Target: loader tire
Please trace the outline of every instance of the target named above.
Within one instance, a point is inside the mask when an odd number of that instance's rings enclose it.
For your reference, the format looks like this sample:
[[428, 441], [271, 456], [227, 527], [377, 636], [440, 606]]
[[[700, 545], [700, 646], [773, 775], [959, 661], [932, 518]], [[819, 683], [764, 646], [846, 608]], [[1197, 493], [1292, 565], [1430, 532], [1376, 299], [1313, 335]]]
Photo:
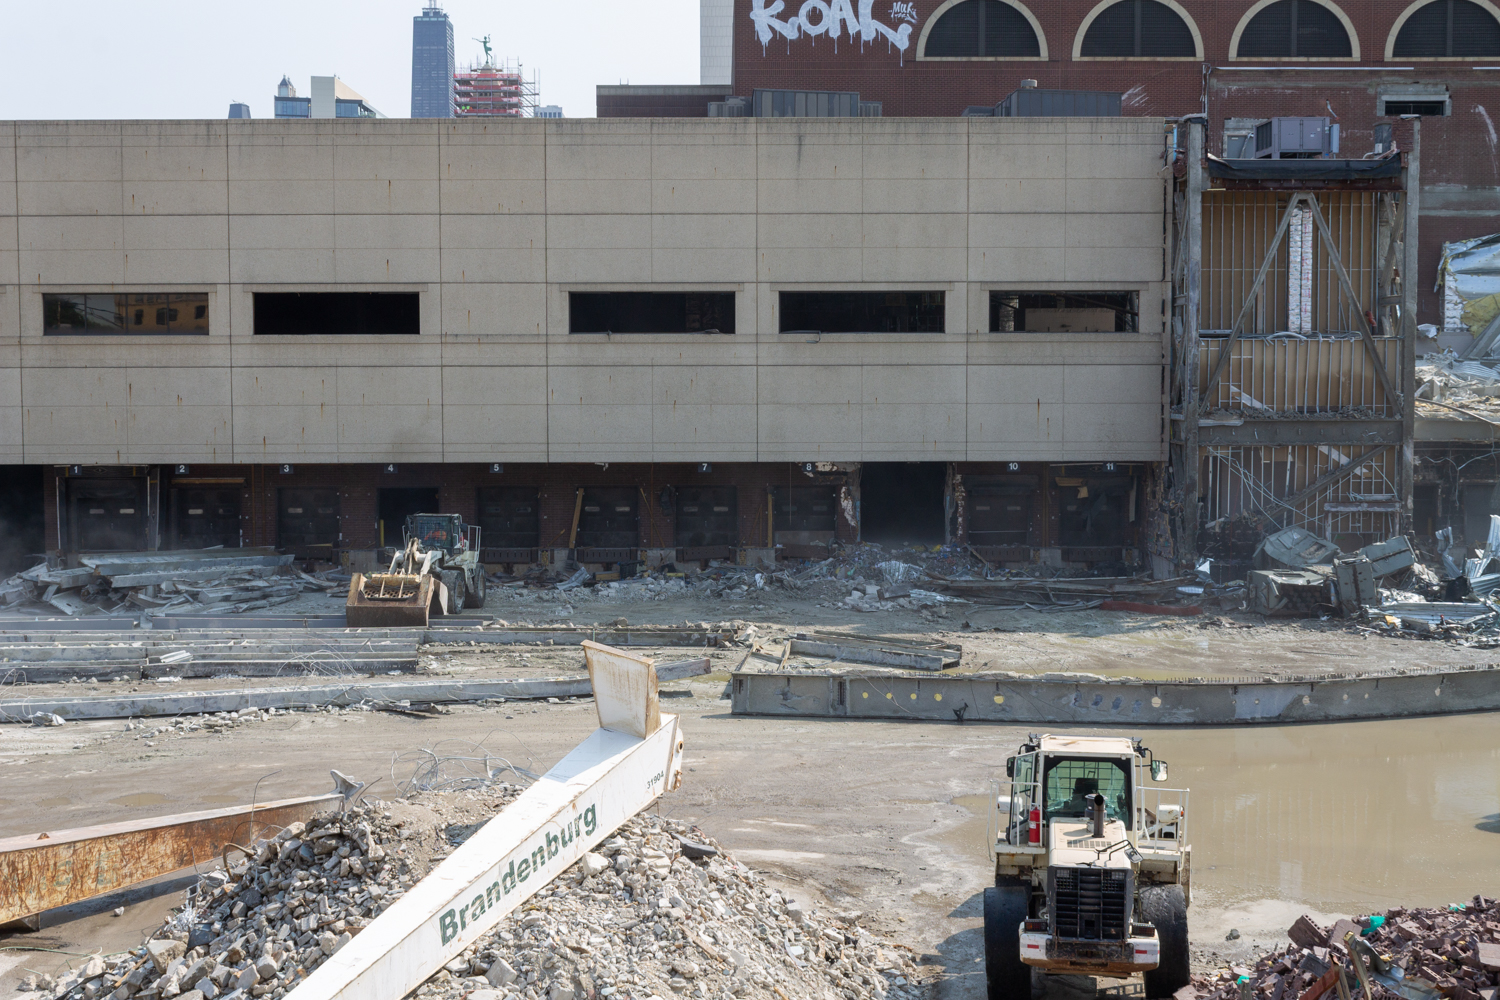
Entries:
[[1020, 960], [1019, 927], [1028, 916], [1030, 886], [1017, 880], [1007, 880], [996, 886], [984, 890], [984, 927], [985, 965], [988, 1000], [1031, 1000], [1031, 968]]
[[1149, 999], [1170, 997], [1190, 982], [1189, 952], [1186, 897], [1180, 885], [1170, 885], [1143, 889], [1140, 894], [1140, 919], [1156, 926], [1159, 945], [1159, 963], [1157, 968], [1144, 974], [1145, 995]]
[[462, 573], [458, 573], [454, 582], [449, 590], [449, 608], [447, 612], [450, 615], [458, 615], [463, 608], [467, 606], [468, 596], [468, 589], [466, 579]]
[[482, 568], [476, 576], [477, 580], [474, 588], [466, 590], [466, 597], [463, 607], [474, 609], [481, 609], [485, 606], [486, 594], [486, 579]]

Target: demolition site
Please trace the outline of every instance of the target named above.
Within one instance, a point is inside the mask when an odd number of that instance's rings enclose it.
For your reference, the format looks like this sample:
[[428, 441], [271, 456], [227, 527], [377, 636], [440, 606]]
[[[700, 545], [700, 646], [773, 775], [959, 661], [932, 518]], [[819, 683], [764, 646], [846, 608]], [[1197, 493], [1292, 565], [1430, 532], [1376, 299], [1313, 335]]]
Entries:
[[704, 0], [701, 84], [599, 86], [596, 119], [0, 121], [0, 995], [40, 1000], [1013, 1000], [1500, 1000], [1500, 221], [1491, 112], [1500, 10], [1479, 0], [1410, 3], [923, 0], [891, 6]]

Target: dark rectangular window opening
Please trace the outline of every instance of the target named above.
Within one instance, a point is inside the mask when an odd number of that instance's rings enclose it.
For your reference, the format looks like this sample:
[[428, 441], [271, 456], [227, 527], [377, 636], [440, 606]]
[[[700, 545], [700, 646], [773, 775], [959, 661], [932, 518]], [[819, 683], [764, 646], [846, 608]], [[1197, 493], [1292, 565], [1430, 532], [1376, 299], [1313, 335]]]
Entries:
[[621, 334], [651, 333], [733, 334], [735, 330], [735, 296], [733, 292], [569, 292], [569, 332]]
[[1139, 292], [1053, 292], [991, 291], [989, 332], [1138, 332]]
[[781, 291], [779, 295], [779, 333], [943, 333], [945, 328], [945, 293], [941, 291], [879, 292], [801, 292]]
[[43, 295], [43, 336], [112, 335], [205, 335], [209, 333], [208, 293], [72, 293]]
[[419, 293], [389, 292], [258, 293], [254, 294], [254, 335], [420, 335]]
[[1387, 99], [1382, 101], [1383, 105], [1382, 115], [1394, 117], [1405, 115], [1436, 116], [1446, 116], [1448, 112], [1448, 102], [1441, 100], [1391, 100]]

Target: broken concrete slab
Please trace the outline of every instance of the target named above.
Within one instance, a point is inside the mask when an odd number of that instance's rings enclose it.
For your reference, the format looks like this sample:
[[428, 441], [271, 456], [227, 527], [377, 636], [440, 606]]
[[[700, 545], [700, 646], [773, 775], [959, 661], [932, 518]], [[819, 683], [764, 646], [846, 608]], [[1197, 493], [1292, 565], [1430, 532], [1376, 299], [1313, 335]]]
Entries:
[[866, 642], [853, 637], [836, 639], [823, 636], [805, 637], [801, 635], [788, 641], [790, 654], [825, 657], [845, 662], [936, 671], [958, 664], [962, 650], [933, 649], [890, 642]]
[[[588, 676], [475, 680], [405, 680], [354, 682], [288, 687], [187, 692], [165, 692], [57, 699], [31, 698], [0, 701], [0, 722], [26, 722], [37, 713], [52, 713], [64, 719], [154, 718], [258, 709], [315, 709], [329, 706], [344, 707], [360, 704], [386, 704], [404, 701], [443, 704], [469, 703], [490, 700], [523, 700], [593, 696]], [[656, 671], [659, 681], [682, 680], [710, 672], [710, 661], [705, 657], [657, 666]]]

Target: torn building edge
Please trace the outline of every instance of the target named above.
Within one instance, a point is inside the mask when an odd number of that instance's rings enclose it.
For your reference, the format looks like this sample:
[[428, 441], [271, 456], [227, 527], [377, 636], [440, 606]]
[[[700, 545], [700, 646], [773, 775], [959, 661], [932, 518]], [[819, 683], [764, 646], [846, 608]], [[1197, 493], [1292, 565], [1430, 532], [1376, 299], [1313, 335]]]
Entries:
[[[591, 674], [603, 669], [611, 675], [608, 684], [594, 676], [601, 695], [597, 702], [600, 727], [354, 938], [287, 995], [294, 1000], [386, 1000], [406, 995], [497, 925], [506, 916], [644, 808], [680, 784], [683, 746], [676, 715], [660, 715], [652, 660], [607, 647], [586, 648]], [[605, 719], [656, 724], [640, 737], [605, 727]]]

